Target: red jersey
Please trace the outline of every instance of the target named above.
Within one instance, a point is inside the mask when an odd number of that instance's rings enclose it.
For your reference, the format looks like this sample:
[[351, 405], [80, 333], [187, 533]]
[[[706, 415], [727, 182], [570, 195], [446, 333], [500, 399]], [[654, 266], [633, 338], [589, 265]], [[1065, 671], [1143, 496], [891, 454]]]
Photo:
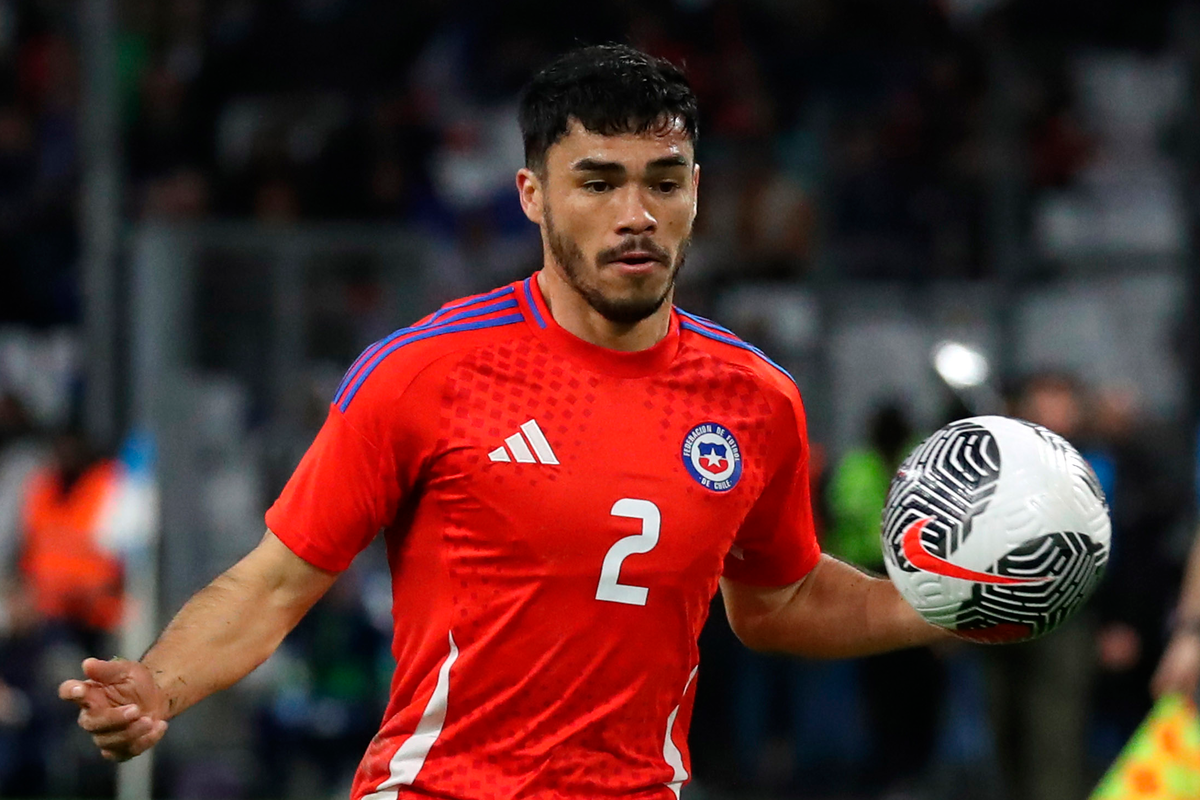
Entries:
[[322, 430], [266, 518], [269, 529], [300, 557], [325, 570], [342, 571], [382, 528], [392, 574], [395, 671], [386, 715], [355, 776], [353, 800], [408, 798], [674, 798], [690, 774], [687, 735], [698, 667], [698, 638], [721, 575], [754, 585], [789, 585], [806, 575], [820, 557], [812, 523], [804, 416], [792, 379], [758, 351], [712, 323], [673, 308], [668, 336], [647, 351], [617, 352], [585, 342], [557, 326], [532, 278], [453, 304], [368, 348], [345, 376]]

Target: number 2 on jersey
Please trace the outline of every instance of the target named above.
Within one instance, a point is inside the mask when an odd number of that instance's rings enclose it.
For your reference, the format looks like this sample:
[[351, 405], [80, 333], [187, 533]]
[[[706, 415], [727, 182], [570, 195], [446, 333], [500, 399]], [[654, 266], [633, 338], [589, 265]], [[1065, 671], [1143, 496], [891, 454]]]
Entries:
[[651, 501], [629, 498], [617, 500], [611, 511], [612, 516], [642, 520], [641, 532], [624, 537], [615, 542], [606, 554], [602, 564], [600, 577], [596, 592], [596, 600], [643, 606], [647, 603], [648, 587], [621, 584], [618, 580], [623, 561], [627, 556], [650, 552], [658, 543], [661, 524], [661, 516], [658, 508]]

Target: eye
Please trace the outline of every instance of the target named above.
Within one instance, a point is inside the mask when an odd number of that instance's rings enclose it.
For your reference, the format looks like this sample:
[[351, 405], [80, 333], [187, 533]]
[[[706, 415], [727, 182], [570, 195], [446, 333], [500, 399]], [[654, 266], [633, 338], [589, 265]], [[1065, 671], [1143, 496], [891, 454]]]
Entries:
[[583, 189], [590, 193], [600, 194], [608, 191], [613, 187], [609, 183], [599, 180], [592, 180], [584, 183], [583, 185]]
[[675, 192], [680, 188], [680, 184], [675, 181], [660, 181], [654, 186], [661, 194], [670, 194]]

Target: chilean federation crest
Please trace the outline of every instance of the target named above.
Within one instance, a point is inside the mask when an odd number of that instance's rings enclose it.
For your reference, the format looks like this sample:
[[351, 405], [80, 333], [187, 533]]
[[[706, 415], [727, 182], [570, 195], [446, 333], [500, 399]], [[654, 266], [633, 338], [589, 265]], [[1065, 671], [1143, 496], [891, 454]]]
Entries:
[[685, 437], [682, 448], [682, 460], [688, 472], [700, 485], [717, 492], [727, 492], [736, 485], [742, 475], [742, 458], [738, 444], [732, 432], [720, 425], [710, 421], [696, 426]]

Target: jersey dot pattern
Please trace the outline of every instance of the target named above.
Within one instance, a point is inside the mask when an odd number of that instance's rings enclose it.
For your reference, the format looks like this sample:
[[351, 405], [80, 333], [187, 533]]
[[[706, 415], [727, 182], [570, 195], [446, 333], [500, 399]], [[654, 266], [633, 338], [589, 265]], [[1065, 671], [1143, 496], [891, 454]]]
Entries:
[[[321, 432], [267, 518], [268, 525], [296, 554], [325, 569], [342, 569], [382, 528], [392, 572], [395, 672], [386, 716], [355, 777], [353, 800], [427, 797], [493, 800], [512, 798], [675, 798], [690, 773], [686, 734], [698, 677], [698, 637], [720, 576], [763, 585], [787, 585], [809, 572], [819, 555], [812, 527], [802, 406], [793, 382], [760, 354], [711, 322], [674, 311], [669, 335], [650, 350], [623, 354], [590, 345], [558, 328], [538, 292], [536, 277], [457, 303], [369, 348], [348, 373]], [[689, 474], [680, 452], [686, 434], [704, 422], [720, 425], [736, 439], [743, 469], [738, 483], [726, 492], [705, 488]]]

